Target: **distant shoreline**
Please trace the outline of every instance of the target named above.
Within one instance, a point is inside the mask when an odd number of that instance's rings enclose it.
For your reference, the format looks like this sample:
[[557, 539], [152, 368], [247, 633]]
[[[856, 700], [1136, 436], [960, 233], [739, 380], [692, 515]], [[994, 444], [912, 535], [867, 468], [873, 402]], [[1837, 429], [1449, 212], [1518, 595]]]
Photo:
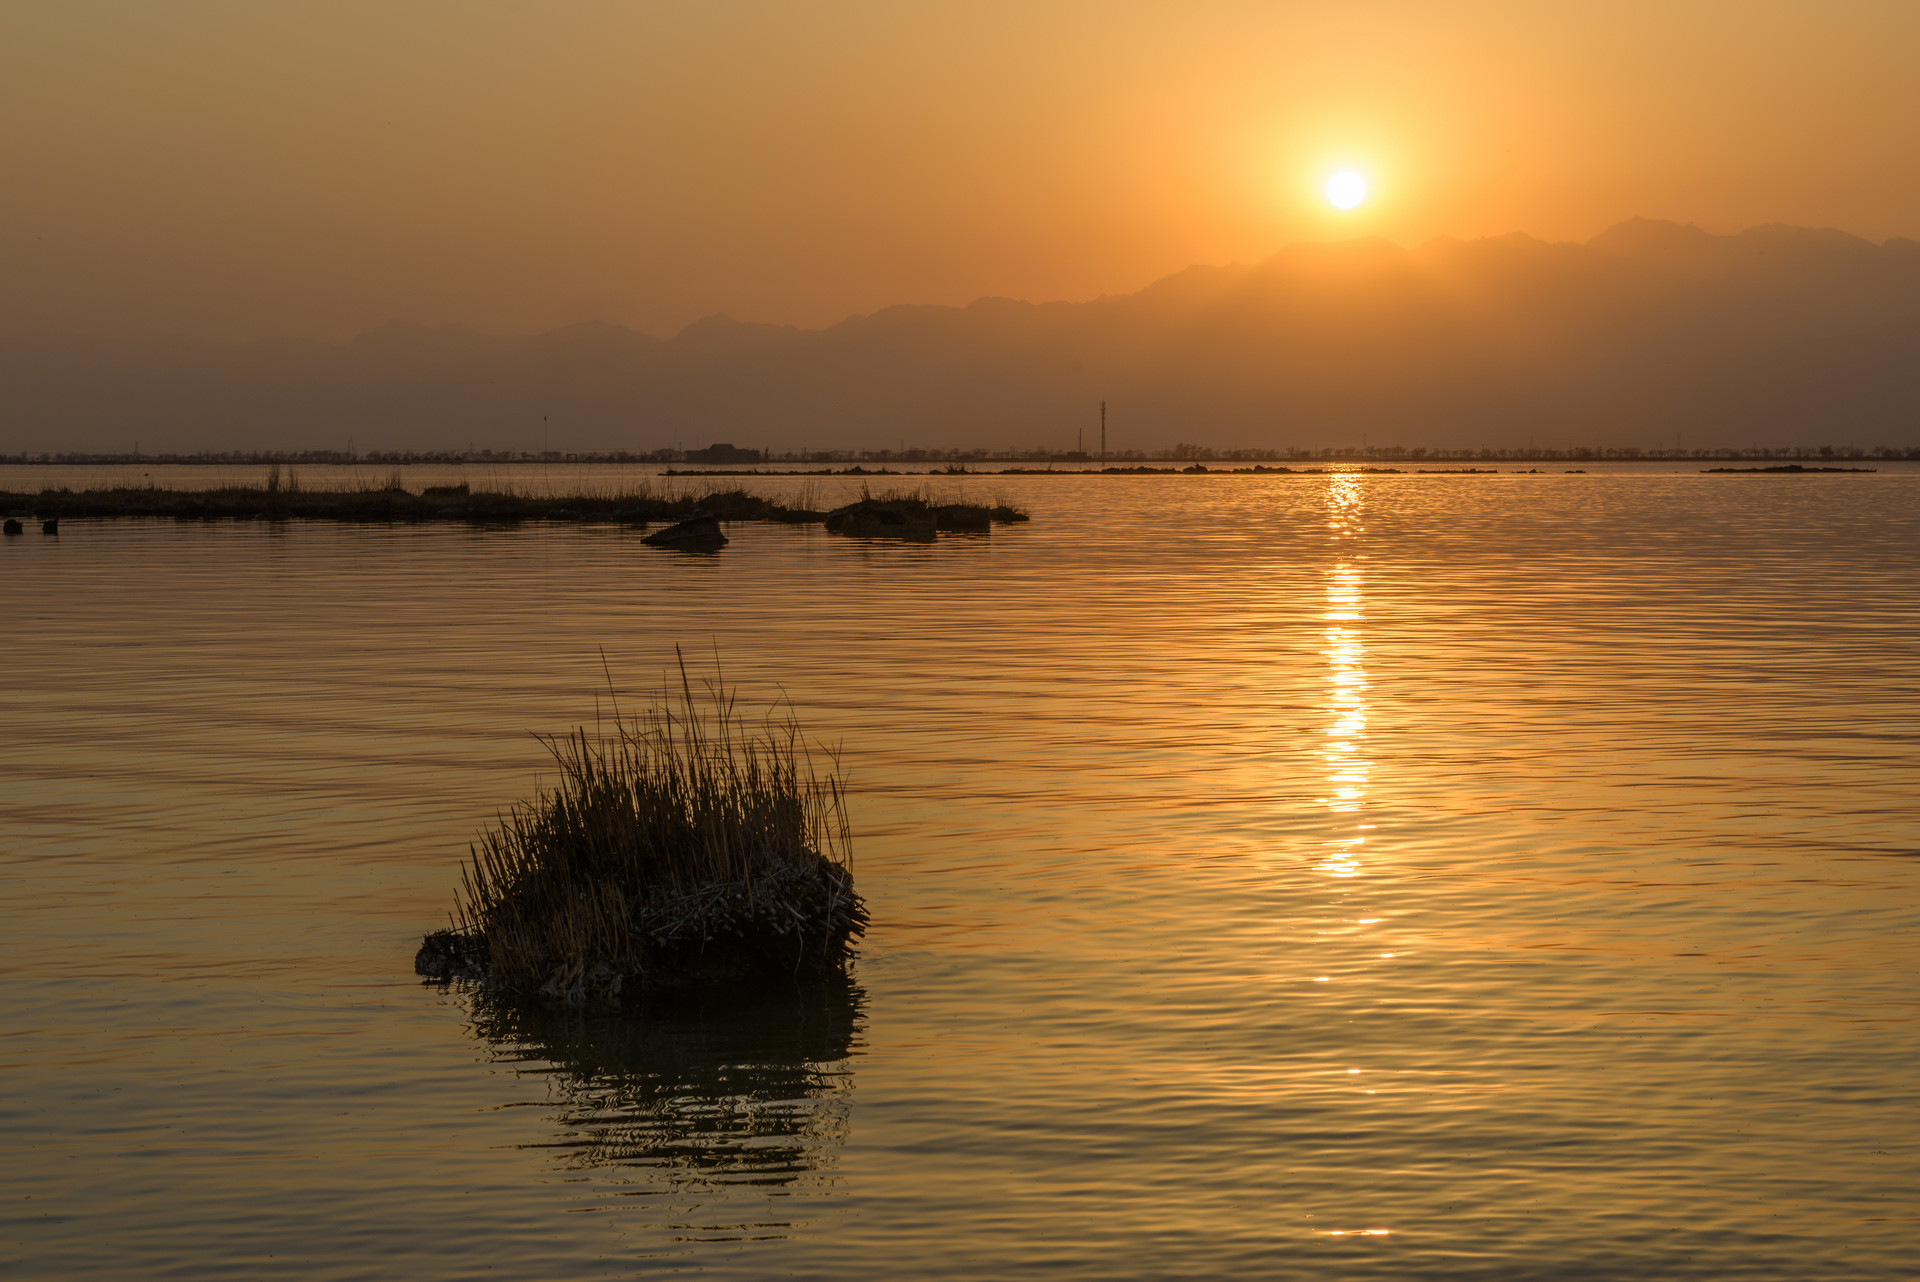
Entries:
[[49, 452], [0, 454], [0, 466], [360, 466], [364, 467], [586, 465], [658, 466], [675, 476], [1004, 474], [1176, 472], [1196, 467], [1209, 471], [1298, 471], [1341, 467], [1483, 469], [1503, 464], [1693, 464], [1705, 467], [1735, 463], [1830, 466], [1920, 460], [1920, 447], [1863, 449], [1852, 447], [1713, 448], [1665, 450], [1596, 447], [1485, 449], [1330, 448], [1315, 450], [1220, 450], [1187, 446], [1179, 450], [1109, 452], [1105, 460], [1082, 451], [907, 450], [766, 452], [757, 458], [701, 459], [684, 450], [568, 452], [498, 451], [345, 451]]

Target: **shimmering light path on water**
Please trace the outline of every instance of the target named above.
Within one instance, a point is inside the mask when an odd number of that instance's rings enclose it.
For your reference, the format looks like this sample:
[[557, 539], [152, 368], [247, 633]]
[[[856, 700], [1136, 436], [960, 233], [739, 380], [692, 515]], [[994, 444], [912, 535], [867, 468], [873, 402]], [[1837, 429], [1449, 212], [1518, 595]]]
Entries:
[[[741, 526], [716, 558], [654, 553], [630, 530], [75, 523], [0, 545], [7, 671], [1, 716], [0, 1269], [16, 1277], [574, 1277], [699, 1270], [721, 1277], [1906, 1277], [1920, 1220], [1920, 752], [1920, 474], [1813, 477], [1646, 475], [997, 478], [944, 482], [1028, 504], [1033, 524], [925, 547], [860, 545], [813, 530]], [[593, 715], [604, 655], [627, 686], [650, 685], [678, 642], [720, 655], [750, 693], [785, 689], [855, 774], [858, 876], [876, 918], [854, 985], [671, 1008], [625, 1024], [489, 1008], [415, 982], [410, 950], [444, 916], [466, 840], [543, 768], [531, 731]]]

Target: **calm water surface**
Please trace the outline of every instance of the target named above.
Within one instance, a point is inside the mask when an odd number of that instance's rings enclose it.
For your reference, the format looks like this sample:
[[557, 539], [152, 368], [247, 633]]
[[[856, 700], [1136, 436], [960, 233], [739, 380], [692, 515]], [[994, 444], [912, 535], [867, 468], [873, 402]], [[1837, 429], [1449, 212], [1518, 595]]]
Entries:
[[[1911, 1278], [1920, 1213], [1920, 474], [1867, 476], [1732, 477], [1668, 474], [973, 479], [943, 483], [1029, 505], [1033, 524], [924, 547], [864, 545], [809, 530], [742, 526], [718, 557], [655, 553], [628, 530], [71, 522], [0, 545], [5, 674], [0, 716], [0, 1271], [17, 1278], [744, 1277]], [[724, 656], [729, 677], [764, 699], [784, 688], [855, 775], [858, 875], [876, 923], [850, 983], [680, 1003], [622, 1021], [490, 1007], [410, 974], [419, 933], [444, 921], [466, 841], [544, 768], [530, 732], [592, 718], [605, 659], [625, 687], [651, 685], [677, 643]]]

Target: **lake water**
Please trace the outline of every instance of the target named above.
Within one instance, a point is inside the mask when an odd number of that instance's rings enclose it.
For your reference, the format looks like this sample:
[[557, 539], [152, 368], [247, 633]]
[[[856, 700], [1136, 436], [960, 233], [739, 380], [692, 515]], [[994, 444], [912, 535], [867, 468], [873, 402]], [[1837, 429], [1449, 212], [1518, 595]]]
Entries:
[[[716, 557], [656, 553], [634, 531], [72, 521], [0, 545], [5, 700], [0, 705], [0, 1271], [13, 1278], [557, 1278], [699, 1273], [721, 1278], [1912, 1278], [1920, 1185], [1920, 472], [1770, 478], [1627, 469], [1583, 475], [969, 478], [940, 485], [1029, 506], [1033, 523], [925, 546], [864, 545], [809, 528], [739, 527]], [[850, 983], [683, 1003], [622, 1020], [490, 1008], [410, 973], [420, 933], [444, 923], [468, 840], [544, 770], [535, 732], [591, 719], [606, 682], [652, 686], [678, 643], [723, 662], [750, 700], [785, 692], [853, 774], [857, 877], [875, 919]]]

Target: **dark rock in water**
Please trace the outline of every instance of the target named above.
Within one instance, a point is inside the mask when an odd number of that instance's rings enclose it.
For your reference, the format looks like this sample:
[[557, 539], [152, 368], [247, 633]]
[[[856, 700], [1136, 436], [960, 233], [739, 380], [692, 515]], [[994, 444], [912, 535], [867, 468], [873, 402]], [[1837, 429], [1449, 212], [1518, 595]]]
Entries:
[[58, 535], [58, 518], [50, 518], [42, 521], [42, 531], [44, 535]]
[[721, 530], [718, 518], [707, 515], [697, 515], [646, 536], [643, 542], [648, 545], [686, 551], [708, 551], [717, 550], [729, 541]]
[[828, 513], [825, 524], [828, 532], [861, 538], [930, 542], [934, 541], [938, 522], [934, 510], [922, 502], [866, 499]]
[[490, 969], [486, 939], [476, 933], [444, 930], [426, 935], [415, 959], [416, 974], [443, 980], [462, 980], [475, 983], [484, 982]]
[[10, 518], [5, 520], [3, 528], [5, 535], [12, 536], [20, 535], [24, 532], [20, 520]]

